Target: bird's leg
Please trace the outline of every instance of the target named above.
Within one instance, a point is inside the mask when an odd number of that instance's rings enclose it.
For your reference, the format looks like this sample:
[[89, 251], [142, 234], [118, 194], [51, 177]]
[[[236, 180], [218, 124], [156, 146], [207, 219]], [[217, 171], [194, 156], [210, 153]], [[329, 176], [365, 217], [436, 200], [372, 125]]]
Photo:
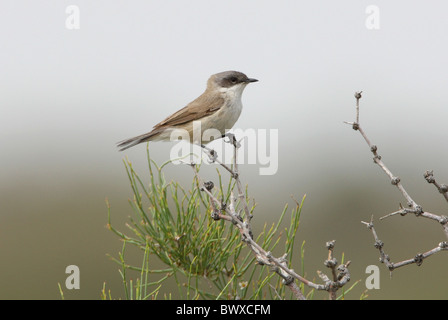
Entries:
[[232, 133], [227, 133], [223, 135], [222, 134], [222, 138], [228, 137], [229, 139], [229, 141], [225, 141], [224, 139], [225, 142], [230, 143], [236, 148], [237, 148], [241, 147], [240, 143], [237, 141], [235, 135]]

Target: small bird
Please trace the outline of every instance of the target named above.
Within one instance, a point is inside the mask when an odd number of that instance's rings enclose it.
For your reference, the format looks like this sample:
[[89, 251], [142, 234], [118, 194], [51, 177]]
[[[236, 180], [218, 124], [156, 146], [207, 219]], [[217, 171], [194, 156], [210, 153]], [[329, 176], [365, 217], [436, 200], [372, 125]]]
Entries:
[[[225, 71], [211, 76], [208, 80], [206, 89], [203, 94], [183, 108], [173, 114], [154, 126], [152, 131], [138, 136], [121, 141], [117, 144], [121, 151], [125, 150], [138, 144], [149, 141], [170, 141], [172, 132], [180, 128], [187, 131], [190, 138], [190, 142], [203, 144], [211, 141], [203, 141], [203, 132], [209, 129], [216, 129], [223, 137], [227, 130], [231, 129], [240, 116], [242, 109], [241, 95], [248, 83], [259, 81], [256, 79], [248, 78], [244, 73], [233, 71]], [[193, 139], [193, 122], [200, 121], [201, 126], [200, 139]]]

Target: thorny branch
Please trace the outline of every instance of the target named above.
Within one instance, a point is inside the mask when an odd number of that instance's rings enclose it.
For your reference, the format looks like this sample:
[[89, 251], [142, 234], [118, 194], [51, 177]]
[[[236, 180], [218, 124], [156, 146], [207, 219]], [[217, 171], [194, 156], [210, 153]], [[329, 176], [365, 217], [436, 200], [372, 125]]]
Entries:
[[433, 170], [428, 170], [424, 172], [424, 177], [428, 183], [433, 184], [444, 197], [447, 202], [448, 202], [448, 185], [444, 184], [441, 184], [437, 183], [434, 177]]
[[324, 284], [317, 284], [303, 277], [288, 267], [288, 262], [286, 259], [287, 253], [278, 258], [274, 257], [271, 252], [264, 250], [259, 244], [254, 241], [250, 223], [252, 216], [248, 206], [246, 196], [239, 175], [237, 160], [237, 151], [240, 145], [233, 134], [226, 134], [234, 148], [233, 167], [231, 168], [217, 160], [216, 151], [205, 148], [204, 152], [209, 156], [211, 162], [216, 162], [228, 171], [233, 179], [235, 179], [238, 191], [238, 197], [244, 208], [244, 219], [236, 210], [235, 201], [237, 200], [232, 191], [230, 199], [230, 204], [225, 204], [221, 202], [213, 195], [212, 190], [214, 186], [213, 182], [204, 182], [200, 177], [195, 164], [191, 164], [197, 179], [202, 186], [201, 191], [205, 192], [209, 197], [212, 209], [211, 217], [215, 220], [225, 220], [230, 222], [238, 228], [241, 235], [241, 240], [249, 247], [256, 257], [258, 265], [267, 265], [283, 279], [283, 284], [288, 286], [298, 300], [306, 300], [295, 279], [309, 287], [318, 290], [324, 290], [330, 293], [330, 299], [336, 299], [336, 294], [337, 290], [345, 285], [350, 279], [350, 274], [348, 268], [350, 261], [337, 267], [337, 261], [332, 255], [335, 240], [326, 243], [329, 251], [328, 259], [323, 263], [332, 270], [332, 280], [320, 271], [317, 272], [319, 276], [324, 282]]
[[[424, 211], [422, 207], [413, 200], [401, 183], [400, 178], [396, 176], [387, 168], [378, 152], [378, 147], [370, 142], [364, 131], [361, 127], [359, 121], [359, 101], [362, 96], [362, 91], [355, 93], [356, 103], [356, 122], [344, 122], [350, 124], [355, 131], [359, 131], [362, 136], [368, 145], [373, 155], [373, 160], [386, 174], [390, 178], [391, 184], [396, 186], [400, 191], [406, 200], [409, 208], [404, 208], [400, 202], [399, 210], [386, 215], [380, 218], [380, 220], [396, 215], [404, 216], [408, 213], [413, 213], [418, 217], [422, 217], [436, 221], [442, 225], [445, 234], [448, 239], [448, 217]], [[424, 259], [442, 250], [448, 250], [448, 242], [442, 242], [435, 248], [424, 253], [419, 253], [413, 258], [395, 263], [390, 262], [390, 257], [384, 252], [383, 247], [384, 243], [379, 239], [371, 220], [369, 223], [362, 221], [372, 232], [375, 240], [374, 246], [380, 251], [380, 261], [386, 264], [390, 271], [402, 266], [415, 263], [420, 266]], [[445, 198], [448, 202], [448, 186], [444, 184], [440, 184], [436, 182], [433, 175], [433, 171], [426, 171], [424, 175], [427, 182], [435, 185], [438, 190]]]
[[440, 251], [448, 250], [448, 242], [446, 241], [438, 243], [438, 246], [424, 253], [418, 253], [415, 257], [399, 262], [395, 263], [391, 262], [388, 253], [387, 255], [383, 248], [385, 244], [379, 239], [375, 229], [372, 221], [373, 217], [370, 222], [361, 222], [367, 226], [367, 228], [371, 230], [375, 240], [374, 246], [379, 250], [380, 254], [380, 262], [384, 263], [391, 272], [395, 269], [403, 266], [415, 263], [418, 267], [422, 264], [424, 259]]

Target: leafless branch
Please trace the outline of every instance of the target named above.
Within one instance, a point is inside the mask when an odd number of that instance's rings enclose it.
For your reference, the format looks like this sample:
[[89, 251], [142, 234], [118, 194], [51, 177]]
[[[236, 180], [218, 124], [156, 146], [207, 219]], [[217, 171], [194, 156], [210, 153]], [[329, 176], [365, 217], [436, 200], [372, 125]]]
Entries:
[[[391, 181], [391, 184], [396, 186], [400, 191], [407, 202], [409, 208], [403, 208], [400, 202], [400, 210], [391, 213], [380, 218], [380, 220], [396, 215], [404, 216], [408, 213], [413, 213], [418, 217], [422, 217], [436, 221], [442, 225], [445, 234], [448, 239], [448, 217], [424, 211], [422, 207], [414, 201], [401, 183], [400, 178], [394, 175], [387, 167], [378, 153], [378, 147], [371, 143], [364, 131], [361, 127], [359, 121], [359, 101], [362, 97], [361, 92], [355, 92], [356, 104], [356, 122], [344, 122], [350, 124], [355, 131], [359, 131], [362, 136], [368, 145], [374, 157], [373, 158], [374, 162], [384, 171]], [[383, 243], [379, 240], [372, 222], [361, 222], [364, 224], [371, 230], [375, 239], [375, 246], [380, 252], [380, 261], [385, 263], [390, 271], [402, 266], [414, 263], [420, 266], [424, 259], [442, 250], [447, 250], [447, 242], [442, 242], [435, 248], [422, 254], [417, 254], [414, 258], [391, 264], [389, 256], [383, 251]], [[448, 186], [438, 184], [433, 177], [433, 171], [426, 171], [424, 176], [428, 183], [434, 184], [439, 191], [445, 198], [448, 202]]]
[[380, 253], [380, 262], [385, 264], [391, 272], [396, 269], [403, 266], [415, 263], [419, 267], [423, 262], [423, 260], [432, 255], [436, 253], [441, 251], [448, 250], [448, 242], [446, 241], [438, 243], [438, 246], [424, 253], [420, 253], [416, 254], [414, 258], [409, 259], [405, 260], [395, 263], [391, 262], [389, 255], [383, 250], [384, 244], [379, 238], [373, 224], [372, 220], [369, 222], [361, 222], [367, 226], [367, 228], [371, 230], [375, 240], [374, 247], [378, 249]]
[[338, 263], [337, 259], [333, 257], [333, 251], [335, 244], [335, 239], [326, 243], [326, 247], [328, 250], [328, 259], [324, 261], [325, 266], [331, 269], [333, 278], [332, 282], [325, 274], [318, 271], [318, 274], [321, 279], [325, 281], [329, 288], [329, 297], [332, 301], [336, 299], [336, 291], [346, 283], [350, 280], [350, 275], [347, 268], [350, 263], [350, 261], [337, 267], [337, 263]]
[[434, 177], [433, 170], [428, 170], [424, 172], [424, 177], [428, 183], [433, 184], [444, 197], [447, 202], [448, 202], [448, 185], [444, 184], [441, 184], [437, 183]]
[[287, 253], [278, 258], [273, 256], [271, 252], [264, 250], [258, 243], [254, 241], [250, 223], [252, 218], [239, 174], [237, 160], [237, 151], [240, 145], [233, 135], [227, 135], [234, 148], [233, 164], [232, 168], [217, 160], [216, 153], [212, 150], [207, 149], [204, 151], [209, 157], [211, 162], [216, 162], [228, 171], [233, 179], [235, 179], [238, 191], [238, 197], [244, 209], [244, 218], [240, 213], [236, 211], [235, 198], [232, 191], [228, 205], [221, 202], [216, 198], [212, 192], [214, 185], [212, 181], [204, 182], [199, 175], [198, 171], [195, 164], [190, 164], [201, 186], [201, 191], [205, 192], [208, 196], [211, 204], [211, 217], [215, 220], [224, 220], [230, 222], [239, 229], [241, 239], [250, 249], [254, 254], [258, 264], [269, 266], [271, 270], [277, 273], [283, 280], [283, 284], [288, 286], [298, 300], [306, 300], [295, 280], [296, 280], [311, 288], [318, 290], [324, 290], [330, 293], [330, 299], [336, 299], [336, 294], [337, 290], [345, 285], [350, 279], [350, 274], [348, 268], [349, 263], [339, 265], [336, 269], [337, 262], [332, 255], [334, 245], [334, 241], [328, 242], [326, 247], [329, 251], [328, 261], [327, 259], [324, 264], [332, 270], [333, 280], [318, 270], [318, 274], [325, 284], [317, 284], [303, 277], [288, 267], [288, 262], [286, 259]]

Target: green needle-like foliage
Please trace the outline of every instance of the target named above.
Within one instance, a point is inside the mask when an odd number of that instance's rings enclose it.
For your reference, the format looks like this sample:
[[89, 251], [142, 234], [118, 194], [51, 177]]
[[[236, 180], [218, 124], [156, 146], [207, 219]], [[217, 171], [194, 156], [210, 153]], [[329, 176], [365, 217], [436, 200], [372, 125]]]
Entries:
[[[196, 299], [291, 299], [291, 293], [285, 289], [280, 277], [266, 267], [258, 265], [252, 251], [242, 242], [239, 230], [233, 224], [223, 220], [215, 221], [210, 216], [212, 211], [208, 196], [202, 193], [197, 175], [187, 190], [174, 181], [166, 181], [162, 172], [169, 162], [159, 166], [150, 158], [148, 151], [149, 181], [145, 181], [135, 171], [130, 161], [124, 162], [133, 193], [133, 199], [129, 200], [133, 214], [128, 224], [129, 234], [120, 231], [112, 226], [110, 208], [108, 204], [108, 226], [124, 243], [122, 252], [114, 260], [121, 265], [121, 274], [127, 299], [151, 299], [160, 298], [163, 292], [163, 298]], [[278, 222], [269, 227], [265, 224], [263, 231], [253, 237], [265, 250], [274, 251], [279, 243], [285, 243], [277, 249], [287, 253], [287, 261], [292, 261], [294, 249], [294, 241], [299, 222], [302, 200], [291, 212], [291, 220], [286, 229], [282, 229], [282, 222], [288, 211], [288, 205], [279, 214]], [[213, 190], [215, 197], [227, 203], [235, 185], [232, 178], [225, 187], [218, 171], [218, 182]], [[125, 253], [129, 245], [139, 248], [142, 253], [142, 265], [126, 264]], [[175, 284], [178, 290], [168, 293], [164, 288], [168, 283]], [[102, 298], [110, 298], [111, 294], [103, 289]], [[248, 206], [256, 219], [255, 206]], [[299, 248], [297, 258], [301, 257], [303, 248]], [[133, 274], [134, 281], [130, 279], [129, 274]], [[161, 264], [165, 266], [157, 269]], [[190, 170], [186, 164], [186, 170]]]

